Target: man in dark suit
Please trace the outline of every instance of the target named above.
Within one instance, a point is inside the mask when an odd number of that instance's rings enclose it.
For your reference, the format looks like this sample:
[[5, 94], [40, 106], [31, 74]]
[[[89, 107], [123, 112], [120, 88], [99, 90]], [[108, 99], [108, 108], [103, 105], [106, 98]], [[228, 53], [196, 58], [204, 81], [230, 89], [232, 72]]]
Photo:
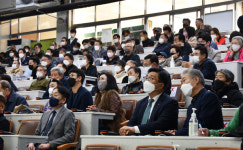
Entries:
[[120, 135], [133, 134], [142, 134], [140, 135], [154, 134], [156, 130], [166, 131], [165, 130], [177, 128], [178, 110], [178, 102], [165, 93], [164, 89], [171, 80], [167, 80], [166, 75], [167, 76], [166, 72], [158, 68], [152, 68], [147, 72], [149, 72], [145, 82], [143, 86], [145, 92], [146, 92], [150, 95], [139, 101], [136, 106], [135, 110], [128, 124], [120, 129]]
[[43, 114], [37, 128], [35, 132], [35, 135], [42, 136], [48, 136], [48, 137], [45, 143], [41, 144], [37, 144], [31, 143], [28, 146], [28, 150], [36, 150], [34, 149], [38, 147], [38, 149], [44, 150], [51, 149], [56, 149], [57, 146], [67, 143], [73, 142], [73, 141], [75, 134], [75, 117], [73, 112], [64, 107], [64, 105], [69, 97], [69, 90], [62, 86], [59, 86], [53, 90], [53, 97], [51, 97], [49, 102], [53, 109], [53, 111], [48, 111]]

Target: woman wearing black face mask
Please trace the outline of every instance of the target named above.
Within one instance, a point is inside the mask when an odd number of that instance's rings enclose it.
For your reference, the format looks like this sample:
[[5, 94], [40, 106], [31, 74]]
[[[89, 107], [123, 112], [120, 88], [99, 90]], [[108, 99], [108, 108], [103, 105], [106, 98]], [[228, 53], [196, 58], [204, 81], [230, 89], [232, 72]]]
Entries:
[[171, 57], [167, 58], [166, 60], [162, 65], [162, 67], [171, 67], [171, 63], [172, 59], [174, 60], [174, 64], [176, 64], [173, 66], [177, 67], [181, 66], [182, 62], [182, 57], [180, 55], [181, 51], [180, 47], [179, 47], [175, 45], [170, 49], [170, 53]]
[[230, 71], [226, 69], [222, 69], [218, 71], [217, 70], [215, 80], [212, 89], [218, 96], [220, 98], [223, 105], [226, 104], [230, 104], [232, 108], [233, 107], [237, 107], [240, 106], [243, 101], [243, 97], [242, 93], [239, 90], [238, 84], [236, 82], [232, 82], [234, 81], [234, 74]]

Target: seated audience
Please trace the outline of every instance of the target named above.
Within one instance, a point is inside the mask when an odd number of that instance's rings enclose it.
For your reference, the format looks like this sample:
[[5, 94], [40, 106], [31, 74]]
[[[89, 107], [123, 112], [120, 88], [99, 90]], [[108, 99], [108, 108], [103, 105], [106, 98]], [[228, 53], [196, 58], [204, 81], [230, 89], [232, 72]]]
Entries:
[[171, 57], [167, 58], [166, 60], [162, 65], [162, 67], [171, 67], [171, 59], [175, 60], [174, 61], [175, 67], [177, 67], [181, 66], [182, 62], [182, 58], [180, 54], [181, 52], [180, 47], [175, 45], [174, 47], [173, 45], [170, 51], [170, 53]]
[[122, 31], [122, 36], [124, 41], [126, 41], [130, 39], [131, 37], [130, 31], [126, 29]]
[[9, 57], [6, 57], [5, 61], [4, 59], [4, 63], [9, 65], [11, 67], [15, 57], [16, 57], [17, 54], [15, 50], [10, 50], [8, 51], [9, 53]]
[[44, 52], [45, 51], [41, 50], [42, 46], [42, 44], [38, 43], [34, 45], [35, 52], [33, 52], [35, 53], [31, 55], [38, 57], [40, 59], [43, 57], [44, 53]]
[[159, 68], [159, 67], [158, 63], [159, 65], [158, 56], [154, 54], [150, 54], [144, 57], [144, 61], [143, 65], [146, 72], [147, 73], [149, 72], [147, 71], [151, 68]]
[[5, 67], [2, 66], [2, 60], [0, 60], [0, 74], [6, 74], [6, 70]]
[[116, 62], [114, 69], [115, 75], [114, 76], [116, 80], [116, 82], [117, 84], [122, 83], [126, 82], [122, 80], [124, 80], [124, 79], [127, 75], [126, 71], [125, 73], [125, 67], [124, 69], [125, 65], [125, 62], [122, 60], [120, 60]]
[[212, 92], [207, 90], [204, 86], [205, 83], [203, 75], [199, 70], [193, 69], [189, 69], [182, 72], [182, 84], [181, 89], [184, 95], [187, 96], [192, 97], [192, 101], [187, 110], [187, 117], [184, 124], [183, 128], [179, 130], [170, 130], [169, 132], [178, 136], [188, 136], [189, 128], [189, 121], [191, 117], [192, 112], [192, 108], [196, 108], [197, 109], [195, 113], [199, 123], [204, 127], [211, 129], [219, 129], [223, 127], [223, 120], [221, 107], [220, 102], [217, 96], [217, 95]]
[[214, 83], [212, 89], [217, 95], [221, 101], [222, 104], [230, 104], [232, 108], [233, 107], [238, 107], [242, 104], [243, 100], [243, 95], [239, 90], [238, 84], [235, 82], [234, 81], [234, 74], [230, 71], [226, 69], [221, 69], [215, 72], [216, 75]]
[[64, 57], [63, 63], [67, 66], [66, 72], [64, 74], [65, 76], [69, 76], [69, 74], [70, 70], [75, 69], [77, 69], [77, 67], [73, 64], [74, 60], [74, 58], [72, 54], [66, 54]]
[[[60, 49], [64, 49], [66, 51], [71, 51], [68, 46], [68, 39], [66, 37], [62, 37], [61, 42], [59, 45], [59, 49], [58, 50], [60, 51]], [[60, 54], [60, 52], [58, 53]], [[59, 57], [60, 57], [60, 56], [59, 55]]]
[[5, 131], [9, 132], [10, 124], [10, 122], [5, 118], [7, 117], [4, 117], [5, 102], [6, 103], [4, 96], [0, 95], [0, 131]]
[[168, 41], [169, 37], [165, 34], [161, 34], [159, 39], [158, 43], [153, 52], [157, 53], [164, 52], [169, 56], [170, 56], [170, 51], [171, 45]]
[[126, 73], [128, 73], [129, 68], [132, 67], [136, 67], [137, 65], [135, 61], [131, 60], [130, 60], [126, 62], [125, 68], [124, 68]]
[[47, 48], [45, 55], [49, 55], [49, 56], [53, 57], [53, 50], [49, 48], [48, 50]]
[[76, 36], [76, 29], [71, 29], [70, 32], [70, 36], [72, 36], [68, 39], [67, 43], [68, 41], [68, 50], [69, 48], [71, 52], [74, 52], [73, 48], [74, 48], [75, 43], [79, 43], [79, 41], [77, 37]]
[[184, 27], [183, 30], [183, 34], [185, 37], [185, 41], [189, 43], [193, 49], [194, 48], [197, 46], [197, 37], [195, 35], [195, 31], [194, 27], [186, 26], [188, 27]]
[[59, 52], [57, 48], [57, 43], [53, 41], [53, 42], [50, 43], [50, 49], [51, 49], [53, 53], [53, 57], [59, 57]]
[[232, 38], [231, 46], [230, 46], [229, 50], [226, 55], [223, 61], [223, 62], [238, 61], [243, 61], [243, 37], [241, 36], [236, 36]]
[[85, 77], [85, 75], [83, 71], [79, 69], [72, 69], [69, 74], [68, 83], [71, 88], [71, 91], [69, 99], [67, 101], [67, 108], [70, 109], [75, 109], [83, 111], [86, 111], [86, 108], [91, 105], [93, 105], [93, 99], [91, 94], [84, 86], [83, 88], [83, 84]]
[[102, 47], [102, 42], [100, 40], [96, 40], [94, 44], [96, 45], [94, 45], [95, 53], [93, 53], [93, 56], [96, 58], [103, 58], [107, 55], [107, 51]]
[[71, 49], [73, 49], [72, 54], [75, 55], [82, 55], [82, 51], [81, 53], [80, 48], [81, 47], [80, 43], [77, 42], [73, 44], [73, 48]]
[[23, 70], [19, 68], [20, 66], [20, 65], [19, 61], [13, 61], [12, 68], [12, 69], [7, 71], [6, 73], [9, 74], [17, 74], [21, 75], [25, 72]]
[[10, 76], [6, 74], [0, 74], [0, 80], [5, 80], [9, 82], [13, 91], [17, 92], [18, 90], [16, 86], [13, 81], [12, 81]]
[[130, 120], [126, 126], [122, 127], [119, 131], [120, 135], [135, 134], [147, 135], [149, 134], [154, 135], [156, 130], [160, 130], [163, 131], [177, 128], [178, 112], [178, 102], [165, 93], [165, 88], [171, 80], [167, 80], [167, 76], [166, 72], [162, 71], [158, 68], [151, 68], [145, 81], [143, 87], [144, 91], [150, 95], [143, 99], [138, 101], [136, 107]]
[[37, 69], [37, 74], [36, 72], [37, 80], [33, 81], [31, 84], [29, 89], [32, 90], [41, 90], [45, 91], [48, 86], [49, 82], [49, 79], [46, 79], [47, 68], [43, 66], [39, 65]]
[[82, 42], [82, 44], [84, 48], [84, 51], [86, 49], [92, 52], [93, 46], [91, 44], [89, 39], [84, 39]]
[[212, 28], [210, 32], [211, 32], [211, 36], [213, 41], [216, 42], [217, 45], [224, 45], [225, 43], [225, 38], [221, 36], [218, 29], [216, 28]]
[[[94, 60], [92, 56], [88, 54], [86, 54], [83, 59], [82, 62], [82, 66], [81, 70], [83, 70], [85, 75], [88, 76], [98, 77], [96, 76], [98, 75], [96, 66], [93, 65], [93, 60]], [[85, 83], [90, 84], [96, 85], [96, 82], [94, 81], [88, 81]]]
[[165, 52], [161, 52], [156, 54], [158, 57], [159, 62], [159, 66], [162, 67], [162, 66], [165, 62], [167, 58], [167, 54]]
[[168, 42], [168, 43], [173, 44], [174, 42], [174, 35], [172, 31], [170, 26], [169, 25], [164, 27], [163, 26], [163, 30], [164, 34], [165, 34], [169, 37]]
[[216, 62], [221, 60], [221, 52], [217, 50], [216, 50], [211, 47], [210, 46], [212, 40], [210, 35], [206, 33], [204, 33], [200, 34], [197, 38], [198, 44], [200, 44], [206, 47], [208, 52], [208, 58], [210, 58], [213, 62], [217, 63]]
[[13, 91], [11, 86], [9, 82], [5, 80], [1, 80], [0, 83], [0, 92], [2, 92], [2, 93], [5, 98], [6, 102], [4, 112], [13, 112], [13, 111], [16, 105], [17, 106], [21, 104], [28, 106], [29, 106], [25, 98], [17, 93], [14, 92], [16, 91]]
[[65, 107], [64, 106], [66, 102], [69, 97], [69, 91], [65, 87], [59, 86], [53, 90], [53, 97], [50, 98], [50, 104], [53, 108], [53, 111], [47, 111], [43, 114], [35, 132], [35, 135], [40, 136], [47, 136], [46, 142], [41, 144], [36, 144], [32, 143], [28, 144], [28, 150], [33, 150], [37, 148], [41, 150], [54, 149], [55, 149], [60, 145], [73, 142], [75, 135], [75, 117], [73, 112], [69, 110]]
[[207, 25], [205, 25], [203, 19], [201, 18], [197, 18], [196, 21], [195, 25], [196, 23], [196, 29], [197, 27], [196, 32], [196, 36], [198, 36], [200, 32], [210, 32], [210, 30], [211, 26]]
[[143, 46], [140, 45], [140, 43], [136, 43], [136, 41], [137, 39], [132, 38], [128, 40], [127, 39], [126, 43], [131, 43], [133, 47], [133, 52], [136, 54], [143, 54], [144, 53], [144, 49]]
[[121, 94], [136, 94], [143, 93], [143, 83], [144, 82], [140, 81], [141, 76], [141, 72], [140, 68], [136, 67], [130, 67], [128, 71], [128, 84], [122, 88]]
[[179, 46], [181, 50], [181, 56], [188, 55], [190, 55], [192, 53], [192, 49], [190, 44], [189, 43], [185, 41], [185, 36], [182, 34], [176, 34], [174, 37], [174, 45]]
[[67, 67], [66, 66], [63, 62], [59, 62], [59, 64], [58, 62], [56, 66], [63, 68], [64, 72], [66, 72]]
[[120, 39], [120, 35], [119, 34], [115, 34], [113, 35], [113, 39], [114, 45], [112, 46], [115, 46], [116, 50], [122, 50]]
[[189, 27], [191, 22], [192, 21], [188, 18], [183, 18], [182, 22], [183, 26], [184, 27], [179, 30], [179, 34], [182, 34], [183, 36], [183, 32], [184, 28]]
[[59, 51], [59, 56], [56, 61], [56, 63], [64, 62], [63, 61], [64, 57], [66, 54], [66, 50], [63, 48], [61, 48], [57, 51]]
[[140, 32], [140, 38], [142, 42], [144, 48], [145, 47], [150, 47], [154, 46], [154, 42], [150, 39], [149, 40], [147, 31], [143, 30], [145, 31]]
[[120, 124], [124, 121], [126, 120], [125, 117], [125, 111], [122, 106], [122, 103], [120, 97], [118, 93], [119, 90], [117, 86], [115, 78], [109, 73], [105, 72], [101, 72], [98, 82], [98, 92], [95, 97], [94, 105], [89, 106], [87, 109], [87, 111], [93, 111], [95, 110], [99, 112], [115, 113], [114, 119], [112, 120], [102, 120], [102, 123], [99, 128], [101, 129], [99, 130], [105, 130], [112, 131], [116, 133], [118, 133], [121, 126]]
[[28, 64], [29, 62], [29, 56], [26, 55], [26, 53], [25, 49], [19, 49], [18, 52], [19, 57], [21, 61], [21, 65], [30, 65]]
[[30, 57], [32, 55], [32, 51], [29, 46], [24, 46], [23, 50], [24, 49], [26, 53], [26, 56]]
[[116, 53], [116, 48], [113, 46], [108, 46], [107, 51], [106, 64], [109, 65], [114, 65], [116, 61], [120, 60], [119, 56], [115, 55]]
[[29, 62], [29, 68], [32, 72], [31, 73], [31, 77], [32, 75], [33, 79], [36, 79], [38, 77], [36, 75], [37, 69], [39, 62], [38, 58], [34, 57], [30, 57]]
[[48, 72], [44, 75], [46, 76], [50, 76], [51, 74], [51, 70], [54, 66], [53, 62], [52, 61], [52, 57], [49, 55], [43, 55], [42, 59], [41, 60], [41, 65], [45, 67], [46, 67], [47, 71]]
[[122, 59], [124, 62], [128, 62], [126, 61], [131, 60], [136, 61], [138, 67], [139, 66], [141, 65], [140, 58], [138, 55], [133, 52], [133, 45], [130, 43], [126, 43], [125, 47], [124, 48], [125, 55], [124, 55]]

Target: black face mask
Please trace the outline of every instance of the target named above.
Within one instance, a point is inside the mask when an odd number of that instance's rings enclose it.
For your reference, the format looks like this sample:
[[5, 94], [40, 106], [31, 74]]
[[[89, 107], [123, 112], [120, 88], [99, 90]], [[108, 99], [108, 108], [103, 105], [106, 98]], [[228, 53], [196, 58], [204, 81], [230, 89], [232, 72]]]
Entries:
[[94, 45], [94, 41], [91, 41], [90, 43], [93, 47]]
[[185, 28], [189, 26], [187, 24], [183, 24], [183, 28]]
[[130, 53], [130, 50], [129, 49], [125, 49], [124, 51], [126, 54]]
[[224, 88], [225, 84], [223, 81], [217, 79], [217, 80], [214, 81], [213, 90], [217, 91], [223, 88]]
[[29, 65], [29, 69], [32, 70], [34, 69], [33, 65]]
[[176, 53], [170, 53], [171, 56], [175, 54]]
[[77, 80], [73, 78], [69, 78], [68, 81], [69, 86], [73, 87], [75, 85], [76, 81]]

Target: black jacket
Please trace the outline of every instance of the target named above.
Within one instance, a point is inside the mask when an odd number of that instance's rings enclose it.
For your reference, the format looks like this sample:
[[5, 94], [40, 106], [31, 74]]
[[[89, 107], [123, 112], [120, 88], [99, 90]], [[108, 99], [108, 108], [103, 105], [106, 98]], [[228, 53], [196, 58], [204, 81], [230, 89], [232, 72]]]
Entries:
[[108, 57], [106, 57], [106, 64], [109, 65], [113, 65], [119, 60], [120, 60], [119, 56], [115, 55], [113, 59], [110, 61]]
[[150, 47], [154, 46], [154, 42], [150, 39], [148, 37], [148, 39], [142, 42], [144, 48], [145, 47]]
[[73, 69], [77, 69], [77, 67], [76, 66], [72, 64], [73, 65], [71, 65], [67, 68], [65, 74], [64, 72], [64, 76], [69, 76], [69, 72]]
[[181, 47], [181, 56], [188, 55], [191, 53], [192, 53], [192, 49], [190, 44], [186, 42], [185, 41], [184, 46]]
[[8, 120], [4, 117], [4, 114], [0, 114], [0, 130], [5, 131], [9, 131], [9, 128], [10, 124]]
[[138, 55], [134, 53], [133, 52], [130, 56], [124, 55], [122, 59], [123, 61], [127, 62], [128, 60], [132, 60], [136, 62], [137, 64], [137, 66], [141, 66], [141, 63], [139, 55]]
[[[83, 70], [86, 76], [90, 76], [97, 77], [98, 73], [97, 75], [97, 70], [96, 66], [92, 65], [91, 65], [86, 69], [84, 65], [81, 69], [82, 70]], [[85, 83], [90, 84], [96, 85], [96, 82], [94, 81], [88, 81]]]
[[143, 90], [143, 82], [142, 81], [138, 81], [140, 82], [132, 83], [128, 84], [122, 88], [122, 90], [121, 94], [137, 94], [137, 92], [139, 92], [142, 88]]

